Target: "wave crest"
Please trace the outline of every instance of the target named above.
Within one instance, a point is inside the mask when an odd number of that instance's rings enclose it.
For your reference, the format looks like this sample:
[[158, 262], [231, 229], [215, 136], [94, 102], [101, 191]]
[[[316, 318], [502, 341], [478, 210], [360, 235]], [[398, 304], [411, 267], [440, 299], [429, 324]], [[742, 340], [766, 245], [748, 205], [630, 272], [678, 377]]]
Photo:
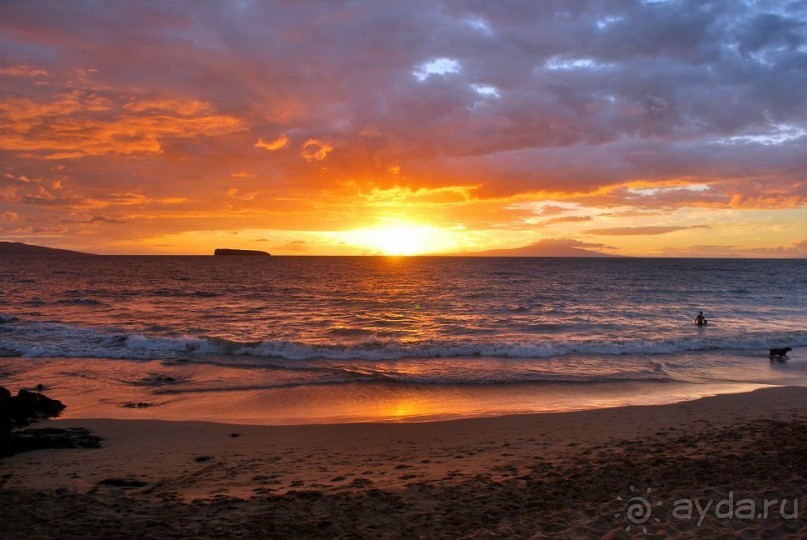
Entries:
[[409, 341], [373, 335], [349, 342], [331, 341], [316, 343], [281, 340], [243, 342], [212, 336], [156, 336], [139, 333], [125, 333], [111, 329], [80, 327], [62, 324], [22, 322], [8, 315], [0, 315], [0, 323], [15, 323], [4, 325], [2, 345], [5, 350], [13, 350], [24, 356], [51, 356], [150, 359], [199, 357], [209, 355], [242, 356], [296, 361], [321, 359], [334, 360], [393, 360], [405, 358], [451, 358], [474, 357], [515, 358], [546, 358], [573, 355], [611, 355], [644, 354], [653, 355], [706, 350], [742, 350], [767, 349], [781, 342], [793, 347], [807, 345], [807, 332], [748, 333], [740, 335], [713, 337], [689, 337], [677, 339], [640, 340], [591, 338], [587, 339], [555, 339], [545, 336], [534, 341], [431, 340]]

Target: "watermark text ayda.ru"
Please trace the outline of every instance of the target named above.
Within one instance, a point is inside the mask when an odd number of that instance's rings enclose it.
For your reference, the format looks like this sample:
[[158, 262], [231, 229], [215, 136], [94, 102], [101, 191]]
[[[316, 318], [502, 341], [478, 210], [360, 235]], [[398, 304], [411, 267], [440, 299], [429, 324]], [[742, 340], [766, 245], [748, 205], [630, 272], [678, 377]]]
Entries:
[[734, 491], [729, 491], [727, 498], [693, 499], [677, 499], [672, 504], [671, 516], [673, 519], [690, 520], [697, 518], [696, 524], [699, 528], [707, 517], [713, 517], [718, 520], [733, 519], [747, 520], [777, 518], [787, 520], [794, 520], [798, 518], [799, 504], [798, 498], [766, 499], [758, 501], [749, 498], [735, 499]]
[[799, 501], [798, 497], [768, 498], [759, 500], [738, 497], [732, 489], [726, 497], [698, 498], [680, 498], [668, 503], [653, 498], [651, 489], [640, 495], [631, 485], [631, 496], [627, 498], [617, 497], [617, 500], [623, 503], [625, 511], [617, 513], [615, 517], [624, 516], [627, 522], [626, 530], [630, 531], [632, 527], [642, 529], [645, 533], [649, 527], [667, 517], [674, 520], [693, 521], [697, 527], [701, 527], [709, 519], [725, 520], [736, 519], [740, 520], [771, 519], [794, 520], [799, 518]]

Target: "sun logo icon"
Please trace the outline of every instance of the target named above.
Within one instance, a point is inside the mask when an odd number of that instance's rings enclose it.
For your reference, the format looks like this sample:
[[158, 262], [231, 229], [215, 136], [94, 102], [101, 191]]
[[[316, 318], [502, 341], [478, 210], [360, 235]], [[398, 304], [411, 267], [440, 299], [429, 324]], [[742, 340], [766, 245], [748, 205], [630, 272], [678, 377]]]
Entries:
[[[637, 492], [634, 486], [630, 486], [631, 495], [627, 500], [618, 495], [617, 500], [624, 503], [625, 509], [624, 514], [629, 523], [625, 528], [626, 532], [630, 532], [632, 525], [641, 526], [643, 534], [649, 532], [646, 525], [651, 519], [656, 523], [660, 523], [661, 519], [652, 516], [653, 506], [662, 506], [663, 502], [659, 501], [653, 505], [650, 501], [651, 488], [648, 487], [644, 495], [635, 495]], [[620, 511], [613, 516], [617, 518], [623, 515]]]

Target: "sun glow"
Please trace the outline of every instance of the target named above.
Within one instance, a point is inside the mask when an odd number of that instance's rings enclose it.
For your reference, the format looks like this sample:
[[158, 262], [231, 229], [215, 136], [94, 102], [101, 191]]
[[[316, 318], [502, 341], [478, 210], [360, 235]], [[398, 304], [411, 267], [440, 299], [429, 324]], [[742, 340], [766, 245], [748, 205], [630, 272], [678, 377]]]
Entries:
[[408, 226], [395, 226], [389, 227], [359, 231], [359, 241], [387, 255], [415, 255], [429, 251], [429, 234], [428, 229]]
[[345, 241], [350, 244], [367, 249], [372, 253], [394, 256], [407, 256], [451, 251], [456, 243], [452, 237], [452, 231], [407, 223], [394, 223], [375, 227], [350, 231], [344, 234]]

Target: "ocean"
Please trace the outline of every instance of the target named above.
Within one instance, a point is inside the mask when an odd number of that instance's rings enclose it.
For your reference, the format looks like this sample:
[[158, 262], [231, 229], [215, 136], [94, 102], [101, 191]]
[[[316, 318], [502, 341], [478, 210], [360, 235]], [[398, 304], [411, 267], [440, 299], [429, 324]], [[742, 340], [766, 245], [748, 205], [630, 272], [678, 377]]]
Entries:
[[[101, 257], [10, 257], [0, 260], [0, 378], [7, 387], [42, 384], [75, 400], [67, 414], [91, 416], [220, 419], [262, 423], [409, 420], [586, 408], [635, 403], [650, 404], [772, 385], [807, 385], [807, 356], [798, 349], [807, 344], [807, 260], [627, 259], [403, 257], [256, 257], [107, 256]], [[788, 346], [794, 349], [788, 362], [770, 362], [767, 349]], [[710, 324], [697, 328], [693, 319], [702, 310]]]

